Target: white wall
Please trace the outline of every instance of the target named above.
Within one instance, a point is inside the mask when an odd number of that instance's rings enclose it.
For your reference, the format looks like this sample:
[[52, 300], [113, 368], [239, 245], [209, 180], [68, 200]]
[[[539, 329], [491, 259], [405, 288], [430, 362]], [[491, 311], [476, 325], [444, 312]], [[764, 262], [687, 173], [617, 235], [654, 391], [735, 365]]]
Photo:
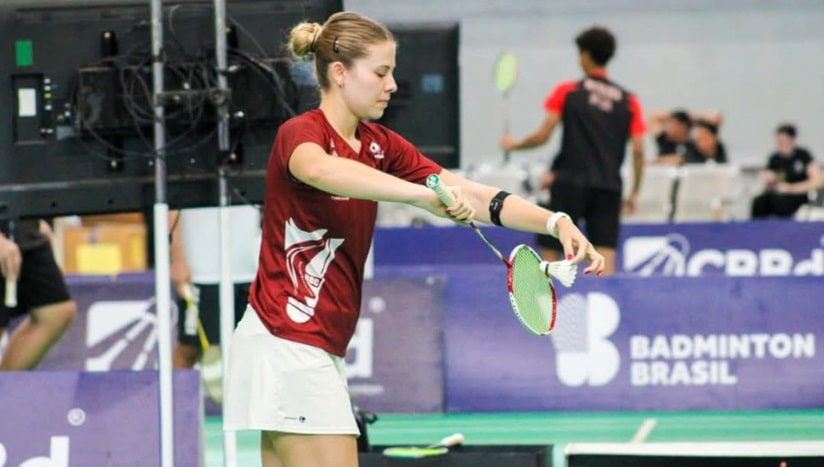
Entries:
[[[763, 164], [773, 144], [772, 132], [779, 121], [790, 120], [799, 125], [801, 143], [809, 147], [819, 160], [824, 159], [824, 0], [683, 0], [361, 0], [345, 0], [345, 7], [386, 22], [460, 20], [462, 27], [461, 65], [462, 167], [467, 167], [487, 161], [496, 162], [500, 156], [497, 144], [502, 127], [501, 100], [490, 83], [495, 55], [508, 48], [520, 55], [521, 73], [512, 94], [512, 129], [518, 136], [535, 129], [543, 117], [541, 103], [556, 81], [580, 77], [573, 38], [583, 28], [598, 22], [614, 30], [619, 40], [618, 54], [610, 68], [612, 78], [638, 94], [646, 110], [684, 106], [695, 110], [718, 109], [726, 114], [721, 133], [733, 160], [746, 164]], [[557, 133], [549, 146], [518, 157], [528, 160], [545, 159], [558, 147]]]

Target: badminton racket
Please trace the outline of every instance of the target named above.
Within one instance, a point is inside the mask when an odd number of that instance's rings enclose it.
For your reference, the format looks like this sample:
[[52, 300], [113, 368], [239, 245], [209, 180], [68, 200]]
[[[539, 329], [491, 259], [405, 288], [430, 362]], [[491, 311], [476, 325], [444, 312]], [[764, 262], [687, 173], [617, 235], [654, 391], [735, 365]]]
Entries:
[[[8, 308], [17, 308], [17, 278], [10, 276], [5, 278], [5, 288], [4, 305]], [[14, 221], [10, 220], [8, 223], [9, 228], [8, 239], [13, 242], [14, 240]]]
[[[473, 221], [468, 224], [489, 248], [507, 267], [507, 287], [510, 304], [516, 317], [527, 330], [537, 335], [547, 335], [554, 329], [557, 313], [557, 298], [551, 277], [556, 277], [563, 285], [570, 287], [574, 281], [578, 269], [568, 260], [550, 262], [542, 261], [541, 257], [530, 247], [524, 244], [516, 245], [507, 259], [488, 239]], [[440, 184], [439, 176], [432, 174], [427, 179], [427, 186], [435, 192], [446, 206], [450, 206], [455, 200]]]
[[[518, 60], [516, 55], [510, 51], [504, 51], [498, 57], [495, 64], [493, 81], [496, 89], [501, 95], [503, 100], [503, 105], [504, 133], [509, 133], [510, 108], [509, 95], [517, 79], [518, 69]], [[508, 163], [510, 156], [509, 151], [504, 152], [504, 161]]]
[[462, 444], [465, 440], [464, 434], [456, 433], [442, 439], [437, 443], [422, 447], [418, 446], [394, 447], [385, 448], [382, 452], [384, 456], [399, 458], [420, 458], [445, 455], [449, 452], [449, 448]]
[[212, 400], [218, 403], [222, 402], [222, 355], [220, 347], [211, 345], [199, 316], [199, 289], [191, 284], [184, 284], [181, 288], [181, 294], [186, 306], [184, 314], [184, 332], [188, 335], [197, 334], [202, 350], [200, 365], [201, 378], [207, 393]]

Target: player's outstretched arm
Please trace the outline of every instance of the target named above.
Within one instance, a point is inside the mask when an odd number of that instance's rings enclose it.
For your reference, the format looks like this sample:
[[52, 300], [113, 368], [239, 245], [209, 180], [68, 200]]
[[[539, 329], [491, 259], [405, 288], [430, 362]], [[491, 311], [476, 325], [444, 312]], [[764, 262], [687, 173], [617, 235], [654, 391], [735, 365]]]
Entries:
[[452, 188], [455, 204], [447, 208], [442, 204], [435, 193], [424, 185], [412, 183], [355, 161], [339, 157], [330, 157], [321, 147], [314, 143], [303, 143], [294, 150], [289, 160], [289, 172], [299, 180], [318, 189], [341, 196], [377, 201], [400, 202], [422, 208], [438, 216], [450, 218], [459, 222], [469, 222], [474, 218], [475, 212], [472, 205], [465, 197], [459, 187]]
[[[508, 195], [503, 200], [498, 212], [500, 225], [512, 229], [542, 234], [548, 233], [557, 237], [564, 247], [565, 256], [576, 264], [586, 260], [590, 264], [583, 272], [601, 274], [604, 264], [604, 259], [566, 214], [552, 212], [516, 195]], [[492, 224], [493, 201], [501, 190], [498, 188], [482, 184], [466, 179], [444, 169], [440, 175], [441, 183], [451, 189], [459, 189], [474, 209], [476, 220]]]

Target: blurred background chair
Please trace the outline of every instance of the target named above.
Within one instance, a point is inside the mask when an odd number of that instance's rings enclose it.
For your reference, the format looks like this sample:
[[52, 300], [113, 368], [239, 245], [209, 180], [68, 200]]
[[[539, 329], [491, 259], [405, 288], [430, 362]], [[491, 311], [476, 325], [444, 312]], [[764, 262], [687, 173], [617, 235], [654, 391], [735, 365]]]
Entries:
[[[645, 166], [637, 202], [637, 209], [635, 213], [623, 216], [622, 221], [633, 223], [658, 223], [670, 221], [673, 205], [673, 192], [678, 176], [678, 168], [673, 166], [654, 165]], [[630, 191], [632, 182], [632, 172], [625, 167], [622, 171], [623, 183], [625, 195]]]
[[674, 220], [680, 222], [723, 221], [730, 220], [730, 207], [738, 197], [741, 189], [739, 181], [741, 169], [737, 164], [687, 164], [679, 168], [678, 185], [675, 197]]
[[810, 190], [808, 193], [808, 202], [800, 207], [794, 216], [794, 220], [805, 221], [824, 221], [824, 187], [817, 190]]

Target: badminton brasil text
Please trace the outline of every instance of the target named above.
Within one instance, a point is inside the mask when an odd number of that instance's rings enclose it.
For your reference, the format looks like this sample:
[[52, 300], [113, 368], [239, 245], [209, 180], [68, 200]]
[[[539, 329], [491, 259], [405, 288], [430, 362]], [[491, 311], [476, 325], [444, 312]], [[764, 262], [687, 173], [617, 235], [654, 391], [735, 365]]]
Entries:
[[815, 335], [811, 333], [777, 333], [773, 334], [761, 333], [748, 334], [670, 335], [634, 335], [630, 337], [631, 381], [632, 386], [704, 385], [734, 385], [738, 383], [738, 377], [733, 373], [730, 361], [742, 359], [790, 359], [813, 358], [815, 354]]

